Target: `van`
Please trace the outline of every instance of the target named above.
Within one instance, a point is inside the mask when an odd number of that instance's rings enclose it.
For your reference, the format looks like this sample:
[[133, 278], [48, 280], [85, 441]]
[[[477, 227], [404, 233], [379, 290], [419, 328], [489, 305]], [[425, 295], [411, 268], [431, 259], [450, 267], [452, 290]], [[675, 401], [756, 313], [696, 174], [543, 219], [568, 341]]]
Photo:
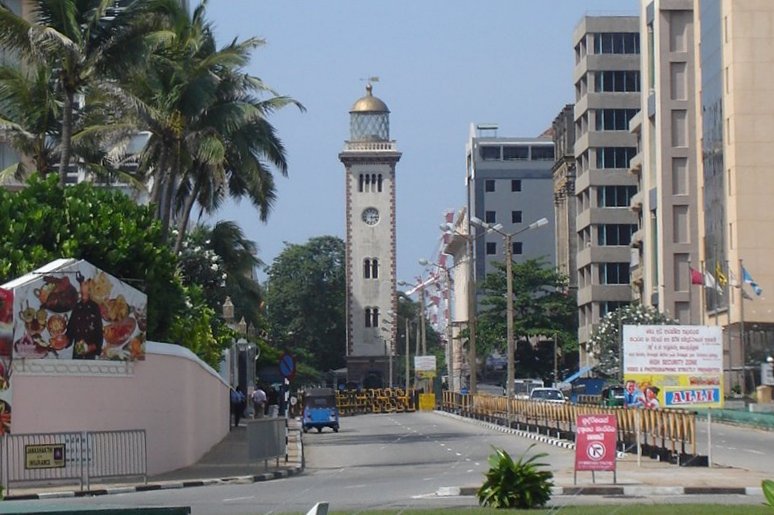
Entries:
[[539, 387], [533, 389], [530, 393], [529, 399], [533, 401], [537, 401], [555, 403], [566, 403], [566, 399], [562, 391], [557, 388], [545, 388]]

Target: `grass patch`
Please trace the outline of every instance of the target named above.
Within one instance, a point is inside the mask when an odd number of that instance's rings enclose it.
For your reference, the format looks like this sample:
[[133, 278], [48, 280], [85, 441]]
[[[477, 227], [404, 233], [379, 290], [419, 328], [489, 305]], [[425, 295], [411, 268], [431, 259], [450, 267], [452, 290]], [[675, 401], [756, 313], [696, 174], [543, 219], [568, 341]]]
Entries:
[[549, 508], [526, 510], [500, 510], [491, 508], [475, 507], [452, 507], [433, 509], [371, 510], [359, 510], [355, 512], [332, 511], [330, 515], [346, 515], [354, 513], [373, 515], [441, 515], [451, 513], [473, 513], [477, 515], [502, 515], [506, 513], [528, 513], [532, 515], [544, 515], [560, 513], [562, 515], [607, 515], [614, 514], [637, 515], [672, 515], [676, 513], [683, 515], [726, 515], [731, 512], [737, 515], [772, 515], [771, 507], [763, 505], [683, 504], [627, 504], [594, 506], [567, 506], [553, 509]]

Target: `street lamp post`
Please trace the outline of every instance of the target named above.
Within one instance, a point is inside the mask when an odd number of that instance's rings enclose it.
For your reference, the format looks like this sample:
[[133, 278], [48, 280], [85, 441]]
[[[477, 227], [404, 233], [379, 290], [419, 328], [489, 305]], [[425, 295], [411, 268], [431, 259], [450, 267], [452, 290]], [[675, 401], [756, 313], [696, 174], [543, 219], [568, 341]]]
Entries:
[[488, 224], [475, 217], [471, 217], [471, 222], [486, 229], [496, 232], [504, 237], [505, 249], [506, 281], [507, 293], [507, 312], [506, 316], [507, 328], [507, 351], [508, 353], [506, 395], [509, 400], [513, 397], [515, 376], [515, 344], [513, 330], [513, 317], [514, 313], [513, 302], [512, 257], [512, 241], [513, 237], [523, 232], [541, 227], [548, 224], [547, 218], [542, 218], [517, 231], [511, 233], [507, 233], [502, 230], [501, 226]]

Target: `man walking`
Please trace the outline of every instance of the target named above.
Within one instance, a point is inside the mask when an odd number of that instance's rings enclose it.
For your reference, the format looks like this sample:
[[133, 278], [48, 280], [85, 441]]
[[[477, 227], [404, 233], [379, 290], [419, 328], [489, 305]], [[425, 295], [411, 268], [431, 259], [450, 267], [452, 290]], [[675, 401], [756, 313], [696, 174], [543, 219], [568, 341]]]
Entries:
[[254, 413], [254, 418], [262, 418], [264, 414], [267, 398], [265, 391], [261, 387], [260, 385], [256, 385], [256, 387], [252, 394], [253, 409]]

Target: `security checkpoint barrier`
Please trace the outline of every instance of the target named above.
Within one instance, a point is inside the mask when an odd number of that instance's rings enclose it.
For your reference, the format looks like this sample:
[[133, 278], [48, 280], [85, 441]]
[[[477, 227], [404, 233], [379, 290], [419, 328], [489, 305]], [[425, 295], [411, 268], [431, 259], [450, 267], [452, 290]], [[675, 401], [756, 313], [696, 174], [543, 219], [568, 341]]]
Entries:
[[369, 413], [404, 413], [416, 411], [416, 403], [415, 399], [416, 393], [413, 389], [406, 391], [402, 388], [377, 388], [379, 389], [337, 391], [336, 400], [340, 415], [345, 416]]
[[697, 455], [696, 428], [696, 412], [677, 409], [633, 409], [576, 404], [562, 404], [516, 399], [485, 394], [467, 395], [445, 391], [441, 403], [442, 410], [475, 419], [482, 420], [520, 430], [544, 434], [558, 438], [575, 441], [577, 415], [590, 414], [615, 414], [618, 425], [618, 441], [623, 452], [636, 452], [638, 437], [642, 454], [652, 458], [685, 466], [708, 466], [707, 457]]

